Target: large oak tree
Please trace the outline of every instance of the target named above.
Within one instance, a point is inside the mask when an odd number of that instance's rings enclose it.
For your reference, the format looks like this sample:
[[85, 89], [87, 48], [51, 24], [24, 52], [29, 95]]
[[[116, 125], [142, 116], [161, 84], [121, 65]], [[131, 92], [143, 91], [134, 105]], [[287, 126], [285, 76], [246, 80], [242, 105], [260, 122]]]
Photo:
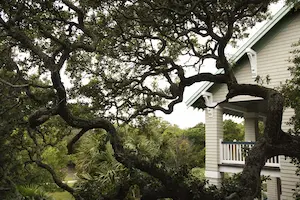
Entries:
[[[73, 145], [88, 131], [94, 129], [103, 129], [109, 134], [109, 138], [115, 153], [115, 158], [126, 167], [140, 170], [149, 174], [160, 182], [160, 188], [144, 194], [143, 199], [155, 199], [166, 197], [178, 199], [218, 198], [206, 191], [201, 184], [191, 187], [184, 183], [185, 169], [180, 172], [167, 170], [158, 158], [154, 163], [133, 153], [124, 147], [114, 124], [134, 123], [136, 118], [158, 111], [168, 114], [172, 112], [176, 104], [182, 102], [185, 88], [199, 82], [206, 81], [227, 85], [229, 91], [225, 101], [240, 95], [247, 95], [264, 98], [268, 103], [268, 113], [263, 138], [259, 140], [250, 152], [237, 189], [229, 198], [252, 199], [260, 190], [260, 172], [267, 159], [277, 155], [284, 155], [299, 159], [300, 151], [300, 137], [282, 131], [281, 127], [284, 99], [281, 93], [273, 89], [253, 84], [238, 84], [230, 64], [225, 54], [225, 48], [230, 42], [246, 37], [245, 30], [254, 26], [256, 22], [266, 18], [268, 6], [276, 0], [186, 0], [182, 1], [156, 0], [106, 0], [100, 1], [84, 0], [13, 0], [0, 2], [0, 37], [1, 59], [0, 78], [1, 88], [1, 134], [9, 134], [14, 130], [24, 130], [34, 139], [36, 134], [43, 135], [44, 125], [53, 119], [63, 121], [66, 127], [81, 129], [68, 145], [69, 154], [73, 152]], [[50, 172], [56, 183], [79, 199], [74, 190], [59, 180], [52, 168], [32, 153], [35, 149], [28, 149], [31, 161]], [[199, 73], [205, 59], [215, 60], [217, 69], [224, 69], [224, 74]]]

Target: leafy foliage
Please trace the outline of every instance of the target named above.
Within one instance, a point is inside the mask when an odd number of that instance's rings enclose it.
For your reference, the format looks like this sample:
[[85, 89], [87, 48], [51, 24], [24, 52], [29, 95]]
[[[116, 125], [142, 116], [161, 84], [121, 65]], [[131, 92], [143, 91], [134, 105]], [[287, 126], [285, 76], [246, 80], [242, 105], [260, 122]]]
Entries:
[[230, 120], [226, 120], [223, 122], [224, 134], [224, 138], [223, 136], [224, 141], [232, 141], [234, 140], [239, 141], [243, 141], [244, 139], [245, 132], [243, 124], [239, 124], [234, 122], [235, 121]]
[[53, 198], [51, 198], [49, 194], [48, 194], [43, 190], [37, 186], [35, 185], [28, 185], [24, 186], [18, 186], [18, 190], [20, 194], [24, 197], [24, 200], [53, 200]]
[[300, 48], [299, 50], [300, 40], [299, 42], [294, 44], [294, 50], [290, 53], [292, 53], [292, 57], [290, 58], [290, 62], [294, 64], [289, 68], [289, 69], [291, 73], [292, 77], [291, 79], [287, 81], [285, 85], [283, 85], [282, 91], [285, 96], [285, 102], [287, 107], [291, 107], [295, 110], [295, 114], [291, 119], [290, 124], [294, 125], [293, 133], [297, 134], [299, 132], [300, 128], [300, 121], [299, 96], [300, 96], [299, 91], [299, 81], [300, 75], [299, 71], [300, 67]]
[[[288, 69], [291, 71], [292, 78], [285, 83], [282, 88], [282, 91], [285, 97], [285, 100], [286, 106], [290, 107], [294, 109], [294, 115], [290, 120], [288, 124], [293, 125], [293, 129], [290, 129], [290, 132], [296, 135], [299, 135], [300, 125], [300, 109], [299, 105], [300, 93], [299, 94], [300, 80], [300, 69], [300, 39], [297, 43], [293, 44], [294, 48], [295, 49], [291, 52], [292, 54], [290, 61], [294, 65]], [[300, 163], [298, 158], [292, 158], [292, 163], [296, 165], [297, 166], [296, 175], [300, 177]], [[300, 189], [299, 191], [300, 186], [298, 182], [295, 189], [294, 198], [299, 200], [300, 196]]]
[[[184, 130], [183, 135], [189, 140], [192, 145], [192, 152], [189, 156], [189, 162], [191, 162], [191, 165], [203, 168], [204, 167], [205, 159], [205, 125], [202, 123], [200, 123], [195, 126], [186, 130]], [[187, 155], [182, 155], [185, 156]]]
[[[203, 148], [204, 150], [204, 127], [202, 123], [193, 128], [182, 130], [163, 121], [159, 118], [149, 117], [151, 118], [140, 119], [139, 123], [135, 127], [126, 125], [119, 128], [124, 142], [124, 147], [130, 150], [142, 159], [149, 160], [152, 162], [160, 161], [160, 165], [164, 165], [169, 170], [180, 171], [182, 167], [203, 167], [204, 159]], [[107, 135], [105, 132], [100, 133], [92, 132], [81, 139], [78, 149], [78, 153], [73, 158], [80, 178], [80, 182], [76, 184], [81, 196], [88, 199], [109, 198], [116, 197], [125, 184], [130, 189], [127, 198], [137, 198], [138, 194], [145, 189], [145, 183], [160, 186], [159, 182], [143, 172], [125, 167], [114, 158], [114, 152], [110, 144], [106, 139]], [[197, 168], [191, 172], [191, 177], [203, 179], [203, 176], [198, 178]], [[198, 132], [200, 130], [203, 132]]]
[[[153, 199], [165, 198], [182, 199], [211, 199], [218, 198], [204, 188], [204, 183], [189, 179], [191, 166], [203, 163], [189, 162], [194, 150], [200, 151], [202, 144], [189, 129], [186, 134], [173, 133], [176, 137], [170, 137], [164, 133], [164, 125], [153, 128], [158, 122], [140, 118], [156, 111], [161, 111], [167, 114], [172, 112], [176, 104], [182, 102], [185, 88], [197, 82], [207, 81], [226, 84], [228, 88], [228, 98], [243, 95], [259, 96], [267, 100], [281, 96], [273, 90], [260, 86], [239, 84], [234, 76], [231, 65], [225, 55], [225, 49], [228, 44], [247, 36], [246, 30], [268, 16], [267, 6], [277, 0], [253, 1], [235, 0], [230, 1], [196, 0], [183, 1], [153, 0], [148, 1], [138, 0], [106, 0], [102, 1], [64, 0], [13, 0], [0, 2], [0, 89], [1, 93], [0, 106], [0, 151], [4, 152], [1, 164], [1, 181], [13, 189], [12, 178], [17, 177], [18, 184], [25, 184], [28, 179], [21, 169], [24, 162], [32, 168], [39, 167], [48, 171], [57, 185], [72, 194], [76, 199], [80, 199], [75, 190], [61, 181], [62, 175], [56, 172], [70, 159], [65, 153], [73, 153], [74, 144], [86, 133], [93, 131], [98, 135], [99, 146], [82, 148], [92, 160], [85, 160], [82, 154], [77, 156], [83, 161], [78, 164], [83, 172], [88, 172], [91, 176], [84, 176], [95, 189], [99, 184], [117, 185], [103, 191], [103, 196], [116, 195], [124, 197], [125, 191], [136, 190], [128, 176], [132, 173], [143, 174], [136, 177], [144, 198]], [[270, 114], [265, 132], [266, 137], [281, 132], [273, 129], [280, 127], [268, 122], [280, 123], [281, 108]], [[199, 73], [205, 59], [215, 60], [217, 69], [224, 69], [224, 74]], [[270, 151], [264, 146], [259, 153], [248, 157], [263, 165]], [[246, 183], [253, 184], [240, 196], [254, 197], [259, 180], [251, 180]], [[105, 166], [99, 175], [93, 164]], [[179, 62], [185, 56], [189, 56], [189, 61], [185, 63]], [[63, 138], [72, 138], [67, 146]], [[248, 180], [246, 172], [240, 179]], [[39, 177], [31, 179], [39, 183]], [[116, 129], [115, 124], [123, 126]], [[259, 170], [263, 166], [255, 165]], [[18, 175], [12, 173], [19, 170]], [[80, 129], [78, 133], [71, 132]], [[50, 175], [45, 180], [50, 181]], [[194, 74], [189, 76], [191, 70]], [[105, 135], [100, 131], [105, 130]]]

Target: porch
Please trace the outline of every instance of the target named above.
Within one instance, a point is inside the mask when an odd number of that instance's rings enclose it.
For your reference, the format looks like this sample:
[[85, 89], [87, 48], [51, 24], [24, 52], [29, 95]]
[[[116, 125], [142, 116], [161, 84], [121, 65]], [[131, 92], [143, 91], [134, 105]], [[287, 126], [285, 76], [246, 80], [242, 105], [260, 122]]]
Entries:
[[[266, 101], [259, 99], [248, 100], [244, 99], [245, 100], [239, 99], [236, 101], [223, 103], [213, 109], [206, 109], [206, 148], [205, 175], [210, 184], [214, 184], [218, 187], [220, 186], [225, 173], [241, 173], [245, 165], [245, 158], [250, 149], [255, 145], [255, 141], [261, 137], [262, 137], [262, 130], [259, 124], [264, 124], [267, 113]], [[280, 157], [276, 156], [267, 160], [265, 165], [261, 171], [261, 175], [269, 176], [270, 180], [267, 181], [268, 198], [274, 200], [280, 199], [281, 189], [281, 172]], [[240, 141], [224, 141], [223, 122], [226, 116], [243, 118], [244, 122], [244, 138]]]
[[[228, 142], [220, 140], [220, 163], [223, 164], [234, 164], [241, 165], [245, 164], [245, 156], [246, 158], [248, 152], [255, 144], [255, 142]], [[265, 166], [268, 167], [280, 167], [280, 160], [278, 155], [267, 160]]]
[[[220, 140], [220, 157], [219, 172], [224, 173], [238, 173], [242, 171], [245, 163], [245, 156], [246, 158], [248, 152], [255, 144], [255, 142], [228, 142]], [[269, 176], [273, 177], [280, 178], [280, 158], [278, 155], [267, 160], [265, 165], [261, 172], [261, 175]]]
[[[263, 135], [258, 125], [264, 123], [265, 117], [267, 112], [266, 109], [266, 102], [263, 100], [257, 100], [240, 101], [223, 103], [215, 108], [213, 109], [206, 109], [206, 158], [205, 175], [208, 180], [213, 184], [220, 186], [223, 174], [224, 173], [237, 173], [243, 170], [245, 163], [245, 157], [247, 156], [247, 152], [255, 145], [255, 141]], [[229, 116], [236, 117], [242, 117], [244, 120], [244, 137], [242, 141], [224, 141], [223, 126], [224, 117]], [[280, 178], [280, 157], [274, 157], [267, 160], [265, 165], [260, 175], [266, 175], [275, 178]]]

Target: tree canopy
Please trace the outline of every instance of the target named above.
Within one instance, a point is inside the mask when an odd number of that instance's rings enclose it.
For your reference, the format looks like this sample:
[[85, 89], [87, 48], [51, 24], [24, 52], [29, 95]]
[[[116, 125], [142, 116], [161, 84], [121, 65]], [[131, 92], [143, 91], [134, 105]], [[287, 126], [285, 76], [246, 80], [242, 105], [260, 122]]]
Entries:
[[[1, 148], [9, 149], [13, 155], [16, 147], [26, 150], [30, 162], [48, 171], [57, 185], [73, 194], [77, 199], [81, 198], [74, 189], [62, 182], [59, 177], [48, 164], [43, 162], [43, 151], [49, 146], [58, 145], [65, 136], [73, 136], [68, 144], [59, 144], [67, 146], [69, 155], [74, 152], [74, 145], [86, 132], [96, 129], [103, 129], [108, 133], [106, 139], [111, 143], [115, 159], [127, 168], [139, 170], [148, 174], [159, 182], [160, 186], [157, 190], [153, 190], [151, 199], [165, 198], [182, 199], [213, 199], [220, 198], [206, 191], [202, 183], [186, 183], [187, 170], [184, 166], [179, 170], [171, 170], [160, 160], [149, 160], [126, 147], [121, 137], [122, 131], [117, 129], [116, 125], [137, 125], [140, 118], [156, 111], [161, 111], [168, 114], [172, 112], [176, 104], [182, 101], [185, 88], [197, 82], [207, 81], [227, 85], [228, 91], [225, 102], [234, 97], [241, 95], [248, 95], [264, 98], [268, 103], [268, 113], [263, 137], [256, 144], [250, 152], [238, 186], [234, 195], [239, 199], [252, 199], [260, 190], [260, 172], [267, 159], [277, 155], [283, 155], [298, 158], [300, 154], [300, 139], [298, 135], [292, 135], [281, 130], [281, 126], [284, 98], [277, 90], [254, 84], [239, 84], [234, 75], [231, 64], [225, 54], [225, 48], [230, 43], [247, 36], [246, 30], [267, 17], [268, 6], [277, 0], [237, 0], [233, 1], [197, 0], [172, 1], [166, 0], [105, 0], [101, 1], [63, 0], [13, 0], [0, 2], [0, 79], [1, 89], [0, 110]], [[200, 73], [201, 66], [206, 59], [215, 60], [217, 69], [224, 69], [224, 74]], [[13, 172], [13, 167], [0, 166], [6, 177], [1, 180], [11, 184], [9, 173]], [[14, 138], [13, 143], [7, 142], [10, 137]], [[10, 158], [6, 155], [0, 158], [5, 160]], [[188, 58], [187, 62], [182, 62], [183, 58]], [[79, 131], [74, 137], [74, 129]], [[192, 70], [195, 74], [189, 75]]]

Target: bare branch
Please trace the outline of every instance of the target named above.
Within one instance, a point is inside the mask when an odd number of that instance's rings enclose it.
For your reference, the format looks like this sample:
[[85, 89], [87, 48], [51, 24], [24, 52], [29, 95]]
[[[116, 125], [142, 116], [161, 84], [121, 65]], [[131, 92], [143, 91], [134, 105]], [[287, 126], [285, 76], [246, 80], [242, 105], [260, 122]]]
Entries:
[[74, 152], [74, 144], [89, 130], [87, 129], [81, 129], [79, 133], [78, 133], [68, 142], [67, 147], [68, 150], [68, 154], [73, 154]]
[[53, 108], [41, 108], [30, 115], [28, 119], [29, 125], [32, 128], [34, 128], [44, 123], [52, 117], [52, 116], [57, 114], [58, 112], [57, 108], [55, 107]]
[[202, 73], [195, 75], [184, 79], [183, 83], [185, 86], [189, 86], [195, 83], [203, 81], [207, 81], [217, 83], [227, 83], [228, 79], [226, 75], [222, 74], [217, 74], [205, 73]]
[[8, 82], [1, 78], [0, 77], [0, 82], [13, 88], [20, 88], [29, 87], [29, 84], [15, 85]]
[[0, 77], [0, 82], [4, 84], [10, 86], [8, 87], [17, 88], [25, 88], [32, 87], [41, 88], [48, 89], [54, 87], [52, 86], [44, 85], [40, 85], [32, 83], [30, 83], [18, 85], [11, 84], [11, 83], [1, 78]]
[[[75, 198], [76, 196], [74, 196], [75, 193], [74, 189], [70, 187], [66, 184], [61, 181], [58, 177], [54, 170], [50, 166], [46, 164], [41, 161], [35, 160], [33, 160], [37, 165], [38, 166], [48, 171], [51, 175], [53, 180], [56, 184], [58, 186], [66, 191], [67, 191], [72, 194]], [[76, 199], [78, 199], [77, 197]]]
[[78, 21], [79, 25], [83, 26], [83, 22], [85, 13], [82, 9], [76, 6], [71, 2], [68, 0], [62, 0], [62, 2], [68, 6], [70, 8], [76, 12], [78, 16]]

